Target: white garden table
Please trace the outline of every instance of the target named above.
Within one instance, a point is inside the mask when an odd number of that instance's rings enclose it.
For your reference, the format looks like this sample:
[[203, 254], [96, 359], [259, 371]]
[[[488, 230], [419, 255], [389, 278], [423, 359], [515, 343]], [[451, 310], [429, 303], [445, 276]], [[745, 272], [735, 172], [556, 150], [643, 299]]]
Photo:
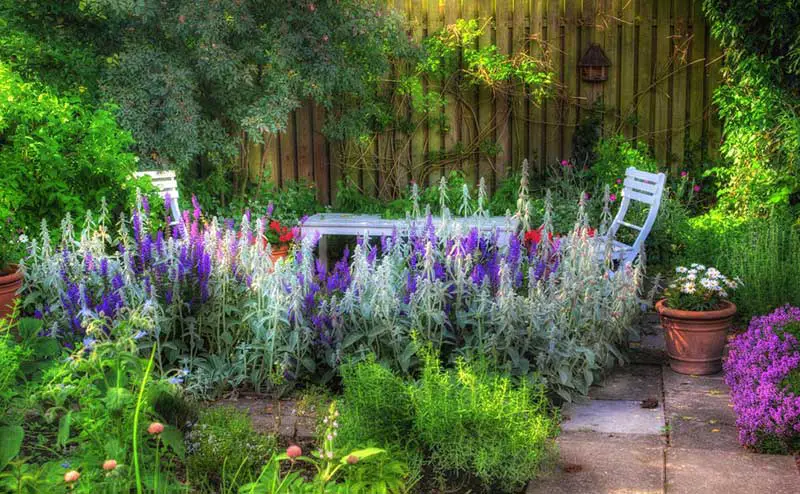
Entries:
[[[326, 235], [341, 235], [377, 237], [392, 235], [395, 229], [399, 235], [407, 235], [412, 223], [419, 229], [424, 228], [427, 218], [407, 219], [383, 219], [379, 215], [336, 213], [319, 213], [308, 218], [301, 226], [303, 236], [312, 237], [319, 233], [319, 258], [327, 267], [327, 244]], [[500, 217], [486, 217], [473, 216], [469, 217], [453, 217], [448, 220], [448, 228], [460, 228], [462, 233], [467, 233], [471, 228], [478, 227], [481, 234], [493, 234], [497, 229], [499, 245], [507, 245], [511, 235], [516, 233], [519, 223], [516, 218]], [[442, 225], [442, 218], [433, 216], [432, 221], [435, 229], [439, 230]]]

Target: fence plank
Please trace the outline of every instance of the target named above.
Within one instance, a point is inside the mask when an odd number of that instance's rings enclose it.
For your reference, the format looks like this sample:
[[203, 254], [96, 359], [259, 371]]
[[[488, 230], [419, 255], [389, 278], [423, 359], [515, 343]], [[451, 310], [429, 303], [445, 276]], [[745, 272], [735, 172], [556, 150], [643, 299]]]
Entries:
[[671, 146], [670, 155], [667, 161], [673, 173], [677, 173], [684, 160], [686, 126], [687, 96], [687, 82], [691, 65], [689, 64], [688, 49], [690, 41], [688, 28], [689, 20], [690, 0], [674, 0], [673, 7], [674, 14], [673, 41], [675, 64], [675, 73], [673, 81]]
[[[511, 149], [507, 151], [508, 163], [507, 174], [511, 174], [528, 154], [527, 106], [525, 96], [525, 88], [521, 88], [511, 99], [510, 131]], [[511, 24], [511, 49], [512, 53], [527, 51], [528, 28], [530, 20], [527, 0], [514, 0]]]
[[[633, 137], [636, 120], [635, 92], [636, 66], [637, 59], [635, 50], [637, 46], [635, 42], [636, 29], [635, 22], [635, 6], [633, 0], [621, 0], [623, 4], [621, 8], [620, 20], [621, 30], [621, 48], [617, 65], [618, 70], [614, 71], [614, 76], [619, 78], [620, 95], [619, 104], [619, 121], [616, 128], [616, 132], [623, 132], [629, 136]], [[614, 60], [611, 61], [613, 68]]]
[[701, 9], [702, 0], [691, 0], [691, 22], [690, 26], [692, 39], [689, 45], [689, 57], [692, 63], [688, 80], [687, 91], [689, 95], [687, 102], [688, 106], [689, 132], [690, 145], [697, 146], [697, 151], [701, 151], [704, 140], [703, 128], [705, 103], [705, 95], [704, 82], [706, 55], [705, 23], [704, 23]]
[[671, 136], [671, 104], [672, 100], [671, 87], [675, 65], [673, 64], [671, 35], [672, 31], [671, 6], [671, 0], [657, 0], [656, 5], [656, 24], [654, 28], [656, 32], [656, 66], [654, 94], [655, 104], [655, 118], [653, 124], [654, 134], [653, 138], [655, 158], [660, 162], [669, 163], [668, 153]]

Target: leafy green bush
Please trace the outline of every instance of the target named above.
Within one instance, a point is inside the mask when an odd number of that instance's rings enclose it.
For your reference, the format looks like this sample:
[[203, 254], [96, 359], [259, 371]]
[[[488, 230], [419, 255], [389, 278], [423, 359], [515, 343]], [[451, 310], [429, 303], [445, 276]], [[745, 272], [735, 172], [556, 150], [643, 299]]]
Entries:
[[626, 169], [630, 167], [634, 167], [640, 170], [654, 173], [658, 171], [657, 164], [644, 144], [629, 140], [620, 134], [610, 138], [602, 139], [598, 142], [594, 150], [596, 159], [591, 166], [591, 171], [594, 178], [602, 184], [614, 185], [618, 179], [624, 178]]
[[716, 211], [689, 220], [686, 241], [686, 248], [683, 257], [686, 263], [693, 262], [712, 264], [722, 271], [741, 279], [742, 285], [736, 292], [733, 300], [737, 305], [740, 315], [745, 318], [768, 312], [787, 303], [800, 305], [800, 293], [797, 289], [797, 281], [800, 277], [800, 233], [791, 213], [785, 210], [776, 210], [766, 218], [746, 219]]
[[187, 458], [187, 464], [190, 472], [199, 479], [207, 479], [211, 488], [223, 487], [229, 489], [253, 481], [257, 470], [265, 458], [269, 458], [276, 448], [276, 440], [272, 437], [256, 433], [246, 412], [230, 407], [215, 407], [202, 411], [198, 421], [187, 436], [189, 454]]
[[404, 381], [389, 370], [372, 359], [363, 363], [346, 365], [341, 368], [342, 383], [344, 391], [342, 410], [343, 417], [340, 433], [342, 440], [348, 445], [372, 445], [387, 447], [408, 441], [413, 424], [413, 409], [408, 387]]
[[93, 110], [74, 97], [57, 95], [44, 87], [24, 81], [4, 64], [0, 63], [0, 167], [0, 189], [3, 197], [0, 201], [0, 220], [30, 233], [35, 232], [43, 218], [56, 225], [66, 213], [81, 217], [87, 209], [98, 210], [104, 197], [111, 212], [116, 215], [132, 204], [137, 187], [151, 192], [149, 181], [144, 179], [134, 180], [129, 176], [136, 168], [135, 156], [126, 150], [132, 143], [131, 135], [117, 127], [111, 108]]
[[799, 2], [792, 0], [785, 2], [774, 2], [767, 0], [705, 0], [703, 10], [711, 24], [711, 31], [725, 50], [724, 84], [715, 91], [714, 100], [724, 121], [721, 151], [728, 163], [712, 170], [721, 180], [719, 195], [720, 205], [729, 211], [747, 214], [765, 214], [773, 204], [788, 204], [800, 190], [800, 119], [796, 110], [800, 104], [800, 52], [797, 34], [800, 30]]
[[494, 486], [496, 490], [512, 492], [523, 487], [528, 480], [537, 476], [551, 457], [552, 441], [557, 429], [542, 387], [523, 384], [514, 387], [508, 377], [494, 375], [480, 365], [459, 362], [455, 370], [442, 370], [437, 359], [428, 357], [419, 384], [412, 392], [415, 414], [415, 431], [430, 450], [432, 463], [441, 469], [458, 472], [471, 472], [487, 486]]
[[515, 385], [506, 377], [493, 374], [483, 364], [469, 364], [459, 360], [456, 369], [442, 370], [436, 357], [428, 354], [419, 383], [405, 385], [402, 380], [372, 360], [343, 368], [344, 402], [341, 433], [342, 441], [358, 441], [392, 449], [397, 457], [413, 458], [413, 453], [421, 447], [427, 452], [424, 461], [430, 468], [450, 475], [459, 474], [474, 475], [488, 488], [513, 492], [539, 473], [551, 457], [553, 437], [558, 429], [541, 386]]

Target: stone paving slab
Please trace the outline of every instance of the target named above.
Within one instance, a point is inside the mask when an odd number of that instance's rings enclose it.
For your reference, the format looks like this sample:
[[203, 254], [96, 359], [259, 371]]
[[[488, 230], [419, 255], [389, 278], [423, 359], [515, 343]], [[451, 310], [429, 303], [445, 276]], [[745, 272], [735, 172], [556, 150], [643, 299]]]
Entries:
[[592, 432], [626, 434], [638, 434], [661, 435], [665, 424], [663, 410], [660, 406], [654, 409], [647, 409], [641, 408], [641, 402], [637, 400], [591, 400], [587, 402], [570, 404], [564, 407], [563, 414], [565, 419], [562, 425], [563, 432]]
[[526, 494], [579, 494], [584, 493], [601, 494], [605, 493], [624, 494], [662, 494], [664, 484], [663, 443], [658, 437], [635, 435], [613, 435], [593, 433], [571, 433], [559, 438], [560, 458], [558, 467], [547, 476], [533, 481], [529, 484]]
[[679, 448], [688, 448], [736, 452], [743, 450], [737, 441], [736, 418], [729, 402], [728, 388], [724, 383], [721, 375], [709, 376], [687, 376], [678, 374], [665, 367], [664, 371], [665, 401], [664, 406], [670, 429], [670, 445]]
[[666, 477], [666, 493], [673, 494], [752, 494], [760, 493], [779, 494], [797, 494], [800, 490], [800, 479], [794, 459], [790, 456], [763, 455], [746, 452], [713, 451], [697, 449], [669, 448], [667, 452]]
[[661, 366], [632, 364], [624, 367], [615, 368], [600, 384], [591, 388], [589, 394], [590, 399], [605, 400], [637, 400], [656, 399], [660, 402], [662, 398], [661, 379]]
[[294, 400], [276, 400], [258, 397], [245, 396], [232, 399], [227, 399], [216, 402], [212, 406], [229, 406], [246, 411], [249, 415], [255, 431], [259, 433], [270, 434], [277, 434], [282, 437], [299, 440], [307, 440], [315, 437], [316, 423], [316, 410], [306, 410], [301, 404]]

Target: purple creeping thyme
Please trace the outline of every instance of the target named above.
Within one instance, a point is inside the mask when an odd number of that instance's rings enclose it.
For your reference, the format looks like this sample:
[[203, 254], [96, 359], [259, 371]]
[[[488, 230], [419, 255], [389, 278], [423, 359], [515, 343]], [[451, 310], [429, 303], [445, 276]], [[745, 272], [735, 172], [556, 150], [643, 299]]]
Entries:
[[800, 308], [785, 306], [767, 315], [753, 318], [746, 332], [736, 337], [731, 343], [729, 355], [724, 365], [726, 383], [731, 387], [731, 399], [736, 416], [740, 442], [747, 446], [757, 446], [764, 438], [769, 437], [787, 441], [800, 436], [800, 396], [787, 391], [784, 381], [792, 371], [800, 370], [800, 343], [792, 334], [781, 331], [785, 325], [800, 320]]

